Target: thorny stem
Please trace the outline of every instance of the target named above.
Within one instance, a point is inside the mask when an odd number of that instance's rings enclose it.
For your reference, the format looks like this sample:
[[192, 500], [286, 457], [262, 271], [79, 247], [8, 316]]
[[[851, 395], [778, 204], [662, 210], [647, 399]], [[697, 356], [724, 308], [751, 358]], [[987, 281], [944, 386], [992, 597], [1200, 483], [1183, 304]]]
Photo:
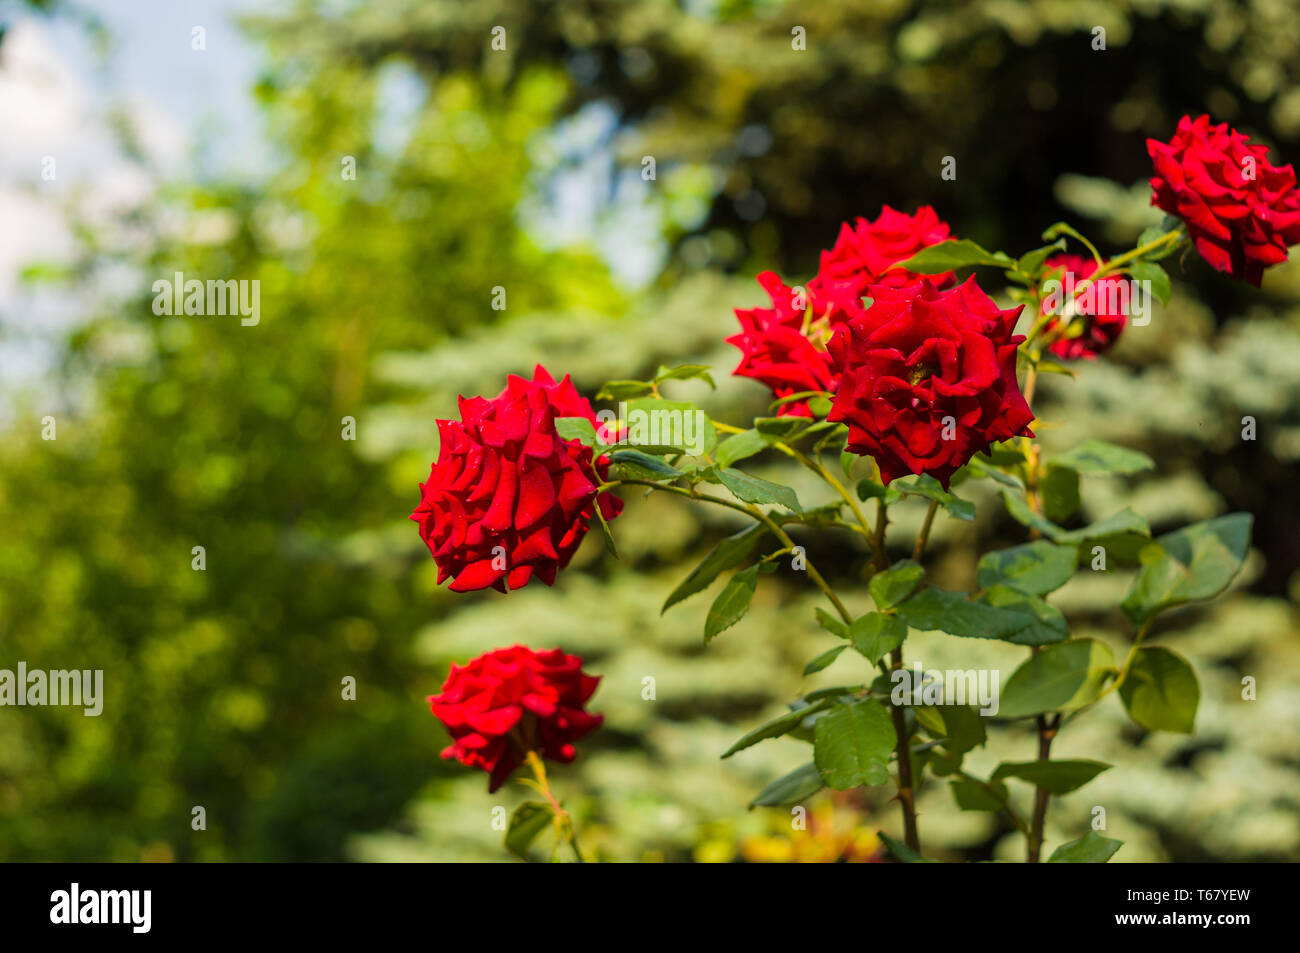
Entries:
[[[1040, 862], [1044, 831], [1049, 799], [1049, 792], [1041, 787], [1036, 787], [1032, 823], [1028, 836], [1027, 861], [1031, 863]], [[1049, 760], [1051, 746], [1061, 723], [1061, 714], [1057, 713], [1049, 719], [1046, 715], [1040, 715], [1036, 718], [1038, 738], [1038, 761], [1044, 762]]]
[[[893, 704], [891, 698], [890, 713], [896, 736], [896, 759], [898, 766], [898, 798], [903, 817], [904, 839], [908, 847], [919, 853], [921, 849], [915, 804], [915, 790], [905, 706]], [[886, 569], [887, 557], [884, 542], [888, 519], [886, 504], [882, 498], [879, 503], [876, 533], [875, 557], [877, 572]], [[890, 653], [890, 671], [902, 670], [904, 663], [903, 649], [901, 645]]]
[[[919, 853], [921, 849], [915, 804], [915, 795], [909, 739], [906, 724], [905, 706], [890, 704], [890, 714], [897, 737], [896, 754], [898, 766], [898, 795], [903, 817], [905, 842], [907, 846]], [[903, 666], [903, 653], [901, 645], [890, 654], [891, 670], [900, 670]]]

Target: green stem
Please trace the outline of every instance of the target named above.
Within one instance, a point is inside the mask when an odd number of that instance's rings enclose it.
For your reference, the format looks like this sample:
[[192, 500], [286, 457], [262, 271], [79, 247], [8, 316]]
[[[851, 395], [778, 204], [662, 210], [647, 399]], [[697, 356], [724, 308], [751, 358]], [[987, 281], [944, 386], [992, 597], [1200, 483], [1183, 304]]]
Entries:
[[924, 551], [939, 504], [935, 501], [931, 501], [913, 552], [913, 558], [917, 563], [921, 561]]
[[[1031, 827], [1028, 834], [1027, 861], [1031, 863], [1040, 863], [1048, 804], [1050, 796], [1048, 791], [1041, 787], [1036, 787]], [[1037, 760], [1044, 762], [1050, 760], [1050, 749], [1061, 723], [1061, 716], [1058, 712], [1050, 721], [1045, 715], [1039, 715], [1036, 720], [1039, 743]]]
[[570, 846], [577, 862], [584, 863], [585, 859], [579, 847], [572, 819], [552, 793], [550, 789], [543, 761], [533, 749], [528, 749], [525, 758], [536, 778], [539, 789], [548, 802], [555, 818], [555, 822], [560, 833]]

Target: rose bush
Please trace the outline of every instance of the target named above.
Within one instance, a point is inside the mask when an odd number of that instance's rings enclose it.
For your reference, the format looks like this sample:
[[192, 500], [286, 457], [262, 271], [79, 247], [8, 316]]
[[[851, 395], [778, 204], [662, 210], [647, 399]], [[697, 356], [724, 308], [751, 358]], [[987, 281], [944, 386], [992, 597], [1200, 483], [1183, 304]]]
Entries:
[[[763, 383], [775, 396], [771, 414], [738, 427], [661, 393], [673, 380], [712, 379], [700, 364], [663, 369], [651, 380], [610, 382], [597, 397], [632, 398], [638, 412], [705, 419], [701, 446], [671, 440], [651, 445], [596, 425], [590, 404], [539, 368], [532, 382], [512, 377], [499, 398], [463, 400], [461, 422], [440, 421], [443, 443], [415, 515], [440, 571], [457, 588], [516, 588], [536, 577], [550, 584], [596, 518], [613, 553], [607, 519], [617, 513], [616, 487], [663, 493], [744, 514], [752, 525], [719, 543], [665, 599], [665, 611], [731, 573], [704, 618], [705, 644], [744, 619], [762, 575], [787, 569], [818, 588], [830, 607], [815, 614], [832, 645], [806, 665], [804, 675], [820, 671], [851, 649], [865, 674], [854, 683], [807, 692], [781, 716], [742, 735], [723, 757], [778, 736], [811, 743], [810, 760], [756, 794], [752, 807], [796, 803], [824, 788], [896, 787], [903, 839], [879, 835], [897, 861], [923, 859], [914, 793], [923, 783], [946, 782], [961, 810], [999, 812], [1025, 836], [1027, 861], [1040, 861], [1050, 797], [1078, 789], [1110, 765], [1051, 758], [1052, 743], [1066, 722], [1113, 695], [1144, 731], [1193, 731], [1200, 691], [1191, 663], [1166, 647], [1147, 644], [1155, 622], [1169, 607], [1214, 598], [1233, 582], [1249, 550], [1251, 519], [1245, 513], [1222, 516], [1153, 538], [1146, 519], [1127, 508], [1089, 524], [1079, 519], [1080, 483], [1096, 474], [1128, 475], [1154, 467], [1142, 453], [1096, 440], [1048, 455], [1031, 429], [1036, 378], [1057, 359], [1094, 358], [1112, 346], [1126, 322], [1119, 282], [1141, 282], [1147, 298], [1169, 299], [1170, 278], [1160, 263], [1190, 242], [1213, 265], [1253, 284], [1300, 239], [1294, 175], [1232, 129], [1185, 117], [1170, 144], [1153, 143], [1153, 204], [1180, 216], [1143, 233], [1135, 247], [1108, 258], [1068, 222], [1046, 228], [1042, 245], [1016, 257], [956, 238], [928, 207], [909, 217], [886, 207], [875, 221], [846, 225], [804, 292], [768, 271], [759, 276], [773, 307], [739, 310], [741, 363], [734, 373]], [[490, 654], [453, 673], [431, 704], [454, 738], [446, 755], [489, 771], [493, 790], [526, 759], [548, 804], [523, 805], [512, 821], [506, 843], [519, 854], [549, 821], [573, 842], [572, 825], [547, 785], [542, 760], [570, 761], [574, 743], [600, 722], [582, 709], [595, 685], [572, 656], [516, 648]], [[1005, 641], [1028, 651], [990, 711], [906, 692], [905, 644], [912, 630]], [[1008, 517], [1024, 527], [1024, 543], [984, 554], [972, 571], [976, 589], [957, 593], [932, 584], [923, 561], [936, 516], [973, 520], [976, 506], [956, 494], [968, 479], [995, 487]], [[1111, 571], [1118, 565], [1132, 572], [1133, 585], [1120, 607], [1134, 627], [1130, 649], [1122, 661], [1101, 641], [1077, 636], [1049, 596], [1081, 571]], [[861, 592], [837, 593], [790, 532], [848, 532], [865, 550]], [[987, 742], [984, 717], [1029, 723], [1037, 739], [1031, 760], [1005, 759], [985, 778], [969, 771], [964, 756]], [[828, 500], [808, 507], [793, 488], [758, 477], [737, 465], [766, 452], [807, 467]], [[1121, 844], [1090, 830], [1053, 850], [1051, 861], [1105, 861]], [[890, 508], [915, 505], [925, 508], [916, 539], [889, 538]], [[1000, 277], [1012, 307], [1002, 307], [984, 290]], [[1066, 250], [1070, 239], [1082, 245], [1090, 257]], [[1259, 177], [1238, 173], [1251, 159]]]

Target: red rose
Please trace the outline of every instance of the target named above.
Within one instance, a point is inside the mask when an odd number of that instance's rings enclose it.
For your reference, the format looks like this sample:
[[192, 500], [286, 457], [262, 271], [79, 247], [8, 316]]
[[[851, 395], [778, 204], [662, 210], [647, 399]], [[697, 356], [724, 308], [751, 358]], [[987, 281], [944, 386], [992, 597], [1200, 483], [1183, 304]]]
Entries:
[[900, 289], [872, 286], [873, 305], [836, 334], [829, 347], [842, 376], [828, 419], [849, 424], [848, 450], [875, 458], [885, 483], [907, 474], [929, 474], [947, 488], [952, 475], [976, 453], [1012, 436], [1033, 436], [1028, 425], [1034, 417], [1016, 382], [1016, 351], [1024, 337], [1011, 334], [1021, 308], [1003, 311], [970, 279], [946, 292], [922, 282]]
[[[913, 217], [885, 206], [875, 222], [859, 218], [854, 226], [844, 223], [834, 249], [822, 252], [820, 269], [800, 301], [773, 271], [762, 272], [757, 278], [772, 300], [773, 308], [735, 309], [743, 331], [726, 339], [742, 351], [742, 360], [733, 375], [753, 378], [766, 384], [777, 399], [808, 391], [834, 391], [839, 381], [826, 347], [836, 329], [863, 313], [862, 298], [869, 284], [897, 287], [922, 281], [944, 288], [956, 279], [953, 273], [921, 277], [902, 270], [888, 271], [891, 266], [910, 257], [923, 248], [947, 240], [950, 230], [930, 207], [922, 206]], [[806, 399], [780, 405], [779, 415], [813, 416]]]
[[[769, 294], [774, 307], [734, 310], [743, 331], [725, 340], [742, 350], [742, 360], [732, 374], [758, 380], [767, 385], [777, 399], [808, 391], [833, 391], [836, 381], [825, 345], [835, 327], [845, 322], [851, 314], [862, 312], [860, 301], [850, 298], [811, 299], [811, 307], [799, 307], [796, 292], [785, 285], [775, 273], [766, 270], [758, 276], [758, 281]], [[777, 413], [784, 415], [812, 416], [806, 400], [782, 404]]]
[[1180, 120], [1174, 136], [1167, 144], [1151, 139], [1146, 142], [1154, 165], [1152, 204], [1184, 220], [1198, 252], [1215, 268], [1259, 287], [1264, 269], [1287, 260], [1287, 247], [1300, 242], [1300, 194], [1292, 165], [1274, 166], [1267, 161], [1267, 147], [1251, 144], [1249, 138], [1224, 124], [1211, 125], [1208, 115], [1193, 120], [1187, 115]]
[[597, 495], [596, 489], [607, 473], [606, 459], [593, 460], [593, 450], [576, 439], [562, 440], [553, 424], [557, 417], [584, 417], [597, 424], [590, 403], [579, 395], [567, 375], [559, 384], [538, 364], [532, 381], [510, 374], [506, 388], [495, 398], [460, 398], [461, 421], [439, 420], [440, 450], [427, 483], [421, 484], [422, 499], [412, 515], [439, 569], [439, 583], [453, 576], [452, 591], [466, 591], [491, 587], [503, 592], [523, 586], [535, 575], [550, 586], [558, 569], [567, 565], [589, 528], [595, 505], [607, 520], [621, 512], [622, 502], [608, 493]]
[[[1075, 295], [1075, 312], [1084, 323], [1083, 332], [1077, 337], [1060, 337], [1049, 344], [1049, 351], [1063, 360], [1092, 359], [1112, 346], [1126, 325], [1128, 316], [1124, 313], [1129, 293], [1126, 278], [1116, 275], [1104, 277], [1088, 286], [1082, 293]], [[1061, 314], [1068, 303], [1065, 296], [1073, 293], [1073, 288], [1094, 273], [1099, 268], [1094, 258], [1061, 253], [1047, 259], [1046, 266], [1058, 272], [1057, 280], [1062, 281], [1062, 291], [1054, 297], [1050, 295], [1044, 298], [1041, 313], [1045, 315], [1052, 311]], [[1056, 332], [1061, 322], [1059, 315], [1048, 322], [1044, 330], [1049, 334]]]
[[881, 284], [891, 287], [901, 287], [923, 280], [940, 287], [949, 287], [955, 280], [954, 272], [922, 277], [900, 269], [888, 270], [894, 265], [910, 258], [926, 247], [940, 243], [951, 238], [949, 226], [940, 220], [933, 208], [922, 205], [912, 217], [885, 205], [875, 222], [858, 217], [853, 227], [844, 222], [834, 248], [822, 252], [819, 273], [808, 285], [813, 297], [846, 293], [860, 300], [870, 285]]
[[575, 758], [574, 743], [602, 724], [603, 715], [585, 712], [584, 707], [600, 680], [581, 672], [582, 659], [557, 649], [539, 652], [518, 645], [484, 654], [459, 667], [453, 664], [440, 694], [428, 698], [432, 713], [445, 725], [453, 740], [441, 756], [489, 772], [489, 793], [498, 789], [532, 749], [548, 759], [567, 764]]

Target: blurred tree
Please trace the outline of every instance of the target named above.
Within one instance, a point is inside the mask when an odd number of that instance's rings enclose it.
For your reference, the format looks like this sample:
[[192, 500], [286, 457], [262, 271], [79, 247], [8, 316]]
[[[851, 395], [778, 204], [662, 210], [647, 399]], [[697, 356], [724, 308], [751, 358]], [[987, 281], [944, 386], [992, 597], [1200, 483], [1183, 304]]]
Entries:
[[[429, 775], [438, 741], [421, 702], [429, 687], [413, 667], [409, 634], [428, 617], [432, 570], [411, 524], [380, 560], [361, 538], [402, 521], [436, 446], [431, 418], [418, 429], [425, 443], [397, 472], [359, 452], [370, 426], [366, 406], [384, 398], [368, 372], [375, 349], [419, 346], [504, 316], [491, 308], [493, 287], [508, 288], [510, 310], [580, 302], [615, 312], [621, 303], [598, 264], [580, 254], [543, 252], [519, 232], [515, 212], [526, 180], [529, 138], [551, 122], [564, 85], [544, 69], [498, 94], [469, 81], [441, 82], [402, 131], [408, 139], [385, 153], [373, 145], [382, 116], [381, 76], [324, 58], [307, 78], [273, 70], [261, 90], [285, 163], [264, 188], [183, 189], [139, 216], [149, 230], [142, 254], [115, 232], [89, 231], [78, 273], [90, 288], [107, 268], [127, 266], [144, 287], [173, 276], [260, 281], [260, 323], [245, 327], [238, 316], [155, 316], [150, 292], [111, 302], [75, 333], [66, 351], [56, 440], [41, 440], [37, 407], [16, 410], [0, 468], [0, 639], [6, 658], [38, 667], [104, 669], [107, 698], [100, 718], [85, 718], [78, 709], [6, 709], [0, 743], [0, 859], [326, 859], [340, 856], [345, 833], [387, 823]], [[206, 809], [207, 831], [190, 831], [193, 806]], [[356, 702], [343, 699], [342, 679], [356, 679]], [[363, 439], [346, 439], [347, 417]], [[205, 569], [191, 568], [201, 546]]]

